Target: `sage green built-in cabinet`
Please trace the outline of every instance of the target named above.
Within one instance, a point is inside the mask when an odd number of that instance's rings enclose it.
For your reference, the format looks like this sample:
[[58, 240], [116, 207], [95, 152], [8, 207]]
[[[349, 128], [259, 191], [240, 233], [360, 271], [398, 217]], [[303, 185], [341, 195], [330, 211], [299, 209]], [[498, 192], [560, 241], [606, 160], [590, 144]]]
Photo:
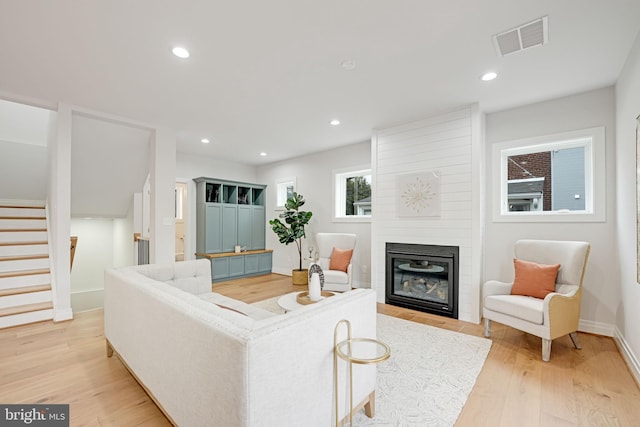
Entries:
[[196, 178], [197, 193], [196, 197], [197, 215], [197, 226], [196, 251], [200, 253], [210, 253], [233, 252], [236, 244], [248, 250], [264, 249], [266, 224], [265, 207], [266, 185], [235, 182], [206, 178]]
[[[266, 185], [229, 181], [202, 177], [194, 179], [196, 183], [196, 255], [233, 253], [236, 245], [248, 251], [265, 250], [266, 219], [265, 214]], [[271, 254], [260, 257], [255, 254], [249, 254], [236, 258], [211, 258], [213, 280], [271, 272]]]

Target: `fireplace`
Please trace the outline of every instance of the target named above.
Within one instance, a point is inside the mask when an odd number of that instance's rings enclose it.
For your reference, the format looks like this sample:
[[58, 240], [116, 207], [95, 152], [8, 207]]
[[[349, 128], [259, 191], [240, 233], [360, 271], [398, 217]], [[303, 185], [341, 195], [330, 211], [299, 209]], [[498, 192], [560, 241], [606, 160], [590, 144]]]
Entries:
[[395, 243], [386, 242], [386, 283], [385, 302], [389, 304], [458, 319], [458, 294], [459, 248], [455, 246], [447, 246]]

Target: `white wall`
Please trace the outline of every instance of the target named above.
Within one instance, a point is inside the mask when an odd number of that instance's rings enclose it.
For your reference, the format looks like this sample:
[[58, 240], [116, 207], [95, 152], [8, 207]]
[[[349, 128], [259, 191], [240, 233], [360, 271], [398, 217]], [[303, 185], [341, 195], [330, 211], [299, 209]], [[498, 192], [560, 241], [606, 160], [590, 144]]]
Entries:
[[84, 311], [103, 307], [104, 273], [105, 268], [121, 267], [132, 265], [133, 239], [133, 218], [131, 214], [125, 218], [94, 218], [90, 219], [80, 218], [72, 218], [71, 223], [71, 236], [78, 236], [78, 240], [71, 275], [71, 304], [74, 312]]
[[259, 183], [256, 179], [256, 167], [224, 160], [218, 160], [191, 155], [178, 152], [176, 155], [176, 181], [185, 182], [187, 185], [185, 224], [185, 260], [191, 259], [195, 259], [196, 245], [196, 198], [195, 196], [196, 186], [193, 178], [205, 177], [253, 183]]
[[[482, 158], [481, 117], [474, 105], [419, 121], [376, 131], [373, 138], [374, 188], [373, 204], [374, 208], [373, 224], [372, 279], [378, 292], [378, 302], [384, 302], [385, 288], [385, 242], [459, 246], [459, 287], [458, 310], [460, 319], [478, 323], [480, 318], [479, 300], [482, 248], [481, 233], [482, 220], [481, 211], [482, 201], [481, 170]], [[440, 212], [438, 216], [409, 218], [399, 217], [396, 211], [397, 195], [396, 180], [399, 175], [437, 170], [440, 174]]]
[[623, 352], [633, 368], [636, 379], [640, 382], [640, 296], [640, 286], [636, 278], [636, 168], [636, 119], [640, 114], [640, 34], [639, 34], [618, 80], [616, 87], [616, 123], [617, 141], [616, 160], [617, 206], [617, 227], [616, 231], [619, 259], [615, 269], [619, 271], [620, 295], [614, 310], [617, 337], [622, 344]]
[[104, 269], [114, 266], [114, 221], [110, 219], [87, 219], [73, 218], [71, 222], [71, 235], [78, 237], [73, 266], [71, 273], [71, 304], [74, 312], [103, 307]]
[[46, 200], [47, 184], [47, 146], [42, 146], [4, 141], [0, 140], [0, 175], [0, 199], [35, 200]]
[[601, 334], [612, 335], [617, 310], [620, 302], [619, 275], [617, 266], [617, 249], [615, 244], [616, 202], [615, 192], [616, 166], [615, 157], [616, 143], [614, 92], [613, 86], [589, 92], [493, 113], [486, 116], [486, 155], [487, 173], [486, 200], [491, 202], [493, 195], [491, 171], [499, 165], [492, 164], [492, 145], [498, 142], [546, 135], [573, 130], [602, 126], [606, 127], [606, 222], [558, 223], [501, 223], [492, 221], [492, 205], [486, 203], [485, 278], [509, 281], [513, 278], [513, 245], [516, 240], [525, 238], [563, 240], [582, 240], [590, 242], [592, 246], [584, 284], [580, 329]]
[[[283, 178], [296, 177], [296, 191], [304, 196], [306, 201], [303, 209], [314, 213], [307, 231], [307, 238], [303, 243], [303, 257], [308, 255], [306, 249], [310, 243], [315, 246], [314, 235], [318, 232], [334, 232], [355, 233], [358, 237], [352, 260], [354, 268], [353, 277], [355, 287], [370, 287], [370, 270], [371, 226], [370, 222], [358, 223], [332, 222], [333, 198], [333, 170], [370, 164], [371, 155], [370, 141], [368, 141], [258, 167], [257, 172], [257, 182], [267, 185], [266, 217], [267, 221], [276, 218], [283, 211], [276, 211], [276, 182]], [[267, 223], [266, 246], [274, 250], [273, 257], [273, 271], [282, 274], [291, 274], [291, 269], [298, 268], [298, 254], [295, 244], [285, 245], [279, 243], [275, 234]]]

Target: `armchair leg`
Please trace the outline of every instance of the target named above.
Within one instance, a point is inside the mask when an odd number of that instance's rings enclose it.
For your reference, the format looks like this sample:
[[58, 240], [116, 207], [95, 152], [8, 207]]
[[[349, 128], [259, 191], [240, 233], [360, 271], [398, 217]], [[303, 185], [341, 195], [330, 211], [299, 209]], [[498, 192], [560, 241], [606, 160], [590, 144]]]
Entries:
[[573, 332], [569, 334], [569, 335], [575, 348], [578, 349], [582, 349], [581, 345], [580, 344], [577, 332]]
[[542, 341], [542, 360], [546, 362], [548, 362], [550, 359], [551, 346], [552, 340], [543, 338]]
[[490, 336], [491, 330], [490, 332], [491, 326], [491, 320], [486, 318], [484, 320], [484, 336], [488, 338]]

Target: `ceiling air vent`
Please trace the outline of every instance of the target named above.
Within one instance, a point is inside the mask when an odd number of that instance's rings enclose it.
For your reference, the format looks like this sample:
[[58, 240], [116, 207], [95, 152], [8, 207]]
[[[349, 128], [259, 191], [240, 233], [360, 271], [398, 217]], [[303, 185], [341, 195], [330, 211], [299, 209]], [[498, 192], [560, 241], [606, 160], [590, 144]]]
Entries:
[[493, 41], [499, 56], [503, 56], [529, 48], [545, 44], [548, 42], [548, 17], [546, 16], [493, 36]]

